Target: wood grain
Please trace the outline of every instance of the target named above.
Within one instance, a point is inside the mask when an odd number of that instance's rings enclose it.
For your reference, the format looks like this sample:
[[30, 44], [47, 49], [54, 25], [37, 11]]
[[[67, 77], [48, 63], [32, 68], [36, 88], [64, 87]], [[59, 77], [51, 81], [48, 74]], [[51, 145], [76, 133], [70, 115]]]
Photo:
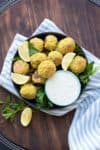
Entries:
[[[44, 18], [49, 18], [53, 20], [66, 34], [75, 38], [78, 43], [93, 53], [100, 58], [99, 48], [100, 50], [100, 9], [91, 3], [87, 0], [79, 1], [81, 0], [50, 0], [23, 0], [18, 3], [12, 7], [8, 9], [0, 15], [0, 70], [1, 70], [3, 63], [5, 57], [9, 47], [16, 33], [20, 33], [26, 36], [31, 35], [33, 31], [34, 31]], [[19, 121], [20, 119], [19, 115], [14, 122], [15, 123], [10, 123], [6, 121], [0, 116], [0, 132], [4, 134], [8, 138], [20, 145], [25, 147], [30, 150], [69, 150], [68, 143], [68, 134], [69, 128], [71, 124], [74, 112], [71, 112], [66, 115], [62, 117], [53, 117], [38, 111], [34, 110], [33, 113], [33, 117], [31, 125], [28, 128], [24, 128], [21, 126]], [[9, 93], [0, 87], [0, 99], [5, 99]], [[17, 98], [12, 96], [14, 100]]]

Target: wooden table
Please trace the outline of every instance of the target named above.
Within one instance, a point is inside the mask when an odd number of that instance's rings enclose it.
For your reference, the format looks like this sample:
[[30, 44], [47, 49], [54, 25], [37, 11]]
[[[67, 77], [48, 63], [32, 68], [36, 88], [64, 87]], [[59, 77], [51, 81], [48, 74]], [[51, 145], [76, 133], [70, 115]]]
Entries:
[[[14, 6], [8, 9], [0, 15], [0, 69], [2, 68], [3, 62], [6, 55], [8, 49], [16, 33], [20, 33], [28, 37], [38, 26], [45, 17], [52, 19], [67, 35], [71, 36], [76, 39], [77, 42], [84, 47], [93, 53], [100, 58], [100, 8], [92, 4], [87, 0], [49, 0], [22, 0]], [[75, 111], [71, 112], [66, 115], [62, 117], [56, 117], [50, 116], [41, 112], [34, 110], [33, 113], [33, 117], [31, 125], [27, 128], [23, 128], [20, 124], [19, 119], [19, 115], [13, 123], [8, 122], [3, 119], [0, 114], [0, 132], [13, 141], [18, 144], [28, 149], [33, 150], [68, 150], [68, 134], [69, 128], [71, 124], [74, 112]], [[9, 93], [5, 89], [0, 88], [0, 99], [5, 99]], [[14, 100], [17, 98], [12, 96]]]

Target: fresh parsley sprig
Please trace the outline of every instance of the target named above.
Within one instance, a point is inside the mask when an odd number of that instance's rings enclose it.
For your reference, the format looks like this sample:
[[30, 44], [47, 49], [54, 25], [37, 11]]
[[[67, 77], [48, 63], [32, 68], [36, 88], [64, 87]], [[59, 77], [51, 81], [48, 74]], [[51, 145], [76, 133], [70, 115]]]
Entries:
[[20, 60], [22, 59], [18, 56], [15, 56], [13, 60], [13, 62]]
[[84, 73], [79, 74], [78, 76], [80, 80], [80, 82], [81, 82], [83, 86], [87, 85], [87, 84], [89, 81], [89, 77], [97, 72], [96, 71], [95, 69], [94, 71], [94, 62], [89, 62], [91, 63], [88, 63], [86, 68], [84, 72]]
[[54, 106], [48, 99], [45, 93], [44, 88], [45, 87], [39, 87], [37, 92], [36, 99], [36, 105], [38, 108], [42, 108], [49, 109], [53, 107]]
[[13, 102], [10, 96], [8, 96], [5, 101], [0, 101], [0, 104], [4, 105], [3, 106], [1, 112], [2, 110], [2, 115], [6, 120], [13, 121], [15, 118], [18, 112], [21, 112], [25, 107], [25, 106], [24, 102], [20, 101], [16, 102]]
[[38, 51], [33, 45], [32, 43], [28, 42], [29, 53], [31, 57], [32, 53], [33, 54], [37, 53]]
[[75, 51], [74, 52], [78, 55], [85, 57], [85, 55], [81, 47], [79, 46], [77, 45], [79, 44], [76, 44]]

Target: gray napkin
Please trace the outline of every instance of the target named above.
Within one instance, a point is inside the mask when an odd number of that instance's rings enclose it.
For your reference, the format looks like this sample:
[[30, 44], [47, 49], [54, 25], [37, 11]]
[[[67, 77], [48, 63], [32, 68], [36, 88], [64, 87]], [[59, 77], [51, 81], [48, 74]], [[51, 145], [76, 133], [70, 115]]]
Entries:
[[[27, 38], [19, 34], [16, 34], [16, 35], [12, 43], [10, 48], [9, 49], [6, 57], [4, 62], [0, 77], [0, 85], [14, 95], [21, 99], [22, 99], [16, 90], [12, 82], [10, 74], [11, 72], [12, 61], [15, 54], [16, 54], [17, 48], [23, 41], [27, 39]], [[89, 83], [89, 84], [83, 92], [80, 98], [73, 104], [62, 108], [58, 108], [49, 110], [41, 109], [40, 110], [51, 115], [57, 116], [61, 116], [74, 109], [78, 107], [79, 103], [84, 100], [89, 90], [92, 90], [92, 88], [95, 88], [95, 83], [97, 88], [97, 86], [99, 87], [100, 85], [98, 84], [98, 80], [96, 76], [95, 76], [93, 77], [92, 77], [90, 82]], [[44, 32], [58, 32], [64, 34], [53, 22], [48, 19], [44, 19], [43, 21], [35, 31], [33, 34], [33, 35]], [[100, 60], [92, 54], [83, 48], [84, 52], [85, 52], [87, 57], [89, 61], [94, 61], [96, 66], [100, 65]], [[95, 78], [96, 78], [96, 82], [94, 83]], [[35, 106], [34, 106], [35, 108], [37, 107]]]

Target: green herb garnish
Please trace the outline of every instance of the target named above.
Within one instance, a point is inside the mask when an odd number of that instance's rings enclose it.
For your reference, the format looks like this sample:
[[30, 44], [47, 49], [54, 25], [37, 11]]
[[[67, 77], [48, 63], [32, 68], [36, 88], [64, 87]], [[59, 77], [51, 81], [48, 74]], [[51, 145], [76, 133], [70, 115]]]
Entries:
[[98, 71], [100, 71], [100, 66], [95, 66], [92, 73], [93, 75]]
[[36, 99], [36, 105], [38, 108], [42, 108], [49, 109], [53, 107], [53, 105], [48, 99], [45, 93], [44, 88], [45, 87], [40, 87], [37, 92]]
[[37, 53], [38, 51], [33, 45], [32, 43], [28, 42], [29, 53], [30, 57], [31, 55]]
[[85, 55], [81, 47], [78, 46], [78, 44], [76, 44], [75, 51], [74, 52], [78, 55], [85, 57]]
[[97, 72], [95, 71], [94, 70], [93, 65], [94, 67], [94, 62], [90, 62], [92, 63], [88, 63], [86, 68], [84, 72], [78, 75], [79, 78], [83, 86], [87, 85], [87, 84], [89, 81], [89, 76], [93, 75], [93, 74]]
[[2, 115], [6, 120], [13, 121], [14, 120], [17, 113], [23, 110], [25, 106], [24, 102], [20, 101], [16, 102], [12, 102], [12, 100], [10, 96], [9, 95], [6, 99], [6, 101], [3, 101], [2, 105], [3, 103], [2, 111]]
[[22, 59], [18, 56], [15, 56], [13, 60], [14, 61], [20, 60]]

